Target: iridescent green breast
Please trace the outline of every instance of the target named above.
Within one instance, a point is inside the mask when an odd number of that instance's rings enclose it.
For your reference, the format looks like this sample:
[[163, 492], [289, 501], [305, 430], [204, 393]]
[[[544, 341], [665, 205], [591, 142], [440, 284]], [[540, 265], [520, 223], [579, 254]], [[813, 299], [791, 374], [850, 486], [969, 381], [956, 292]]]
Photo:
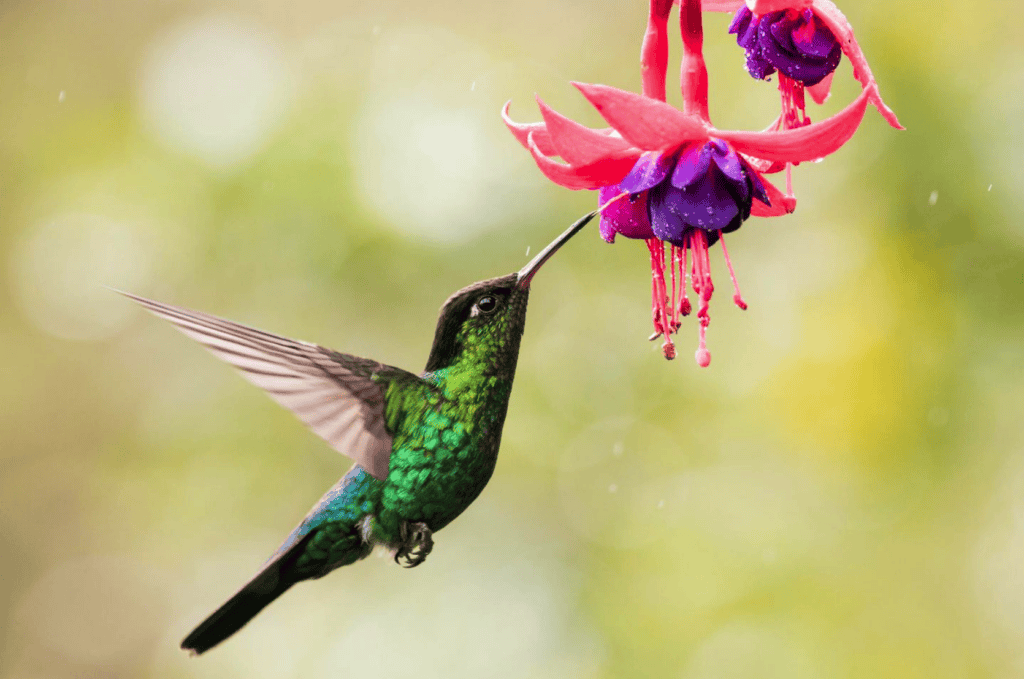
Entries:
[[434, 531], [439, 530], [464, 511], [484, 488], [494, 470], [511, 387], [511, 380], [493, 377], [480, 377], [468, 383], [458, 379], [453, 380], [455, 386], [448, 384], [453, 375], [446, 371], [438, 371], [413, 392], [401, 395], [405, 405], [402, 425], [396, 428], [388, 478], [383, 490], [377, 521], [382, 538], [389, 539], [401, 521], [424, 522]]

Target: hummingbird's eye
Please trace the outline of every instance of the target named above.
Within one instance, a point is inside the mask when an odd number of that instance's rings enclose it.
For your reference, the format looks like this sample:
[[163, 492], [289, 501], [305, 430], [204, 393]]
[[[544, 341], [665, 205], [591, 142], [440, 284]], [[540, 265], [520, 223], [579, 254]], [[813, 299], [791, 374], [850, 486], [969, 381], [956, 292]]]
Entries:
[[489, 314], [495, 311], [497, 307], [497, 301], [495, 297], [489, 295], [485, 295], [480, 298], [475, 305], [480, 312], [484, 314]]

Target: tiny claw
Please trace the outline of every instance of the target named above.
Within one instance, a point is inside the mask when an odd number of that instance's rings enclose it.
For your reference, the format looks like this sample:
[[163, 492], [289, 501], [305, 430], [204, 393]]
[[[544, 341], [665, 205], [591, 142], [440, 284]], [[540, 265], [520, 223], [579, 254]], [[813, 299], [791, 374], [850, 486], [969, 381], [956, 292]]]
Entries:
[[418, 523], [403, 523], [400, 528], [402, 542], [394, 557], [394, 561], [405, 568], [413, 568], [423, 563], [432, 550], [433, 546], [432, 533], [427, 524], [420, 522]]

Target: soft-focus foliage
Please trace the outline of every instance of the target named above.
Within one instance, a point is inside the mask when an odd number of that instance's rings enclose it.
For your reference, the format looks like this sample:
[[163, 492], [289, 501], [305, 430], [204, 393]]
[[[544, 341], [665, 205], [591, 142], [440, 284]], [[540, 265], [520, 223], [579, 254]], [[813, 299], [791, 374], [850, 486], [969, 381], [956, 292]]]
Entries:
[[[411, 572], [376, 557], [318, 582], [302, 584], [210, 656], [192, 661], [176, 648], [181, 636], [256, 570], [324, 489], [344, 473], [347, 463], [251, 386], [179, 334], [99, 286], [114, 285], [413, 369], [423, 366], [438, 308], [449, 292], [475, 280], [512, 271], [592, 205], [593, 196], [559, 191], [538, 175], [497, 117], [502, 102], [544, 92], [553, 108], [594, 127], [601, 120], [564, 82], [574, 79], [632, 89], [646, 3], [341, 3], [13, 2], [0, 8], [0, 344], [6, 357], [0, 376], [0, 678], [356, 676], [747, 679], [1009, 677], [1024, 674], [1024, 351], [1023, 119], [1024, 65], [1012, 2], [843, 3], [905, 132], [897, 135], [877, 115], [865, 118], [858, 140], [818, 166], [796, 168], [803, 203], [795, 215], [749, 225], [730, 246], [750, 310], [722, 309], [709, 330], [722, 360], [705, 372], [684, 360], [665, 366], [655, 346], [638, 352], [650, 318], [634, 300], [647, 289], [641, 242], [607, 246], [594, 231], [575, 240], [538, 276], [498, 470], [479, 502], [442, 534], [428, 563]], [[735, 43], [708, 41], [712, 118], [725, 129], [758, 129], [777, 115], [777, 92], [747, 77]], [[821, 117], [856, 97], [857, 83], [838, 76]], [[729, 15], [708, 15], [705, 30], [725, 33]]]

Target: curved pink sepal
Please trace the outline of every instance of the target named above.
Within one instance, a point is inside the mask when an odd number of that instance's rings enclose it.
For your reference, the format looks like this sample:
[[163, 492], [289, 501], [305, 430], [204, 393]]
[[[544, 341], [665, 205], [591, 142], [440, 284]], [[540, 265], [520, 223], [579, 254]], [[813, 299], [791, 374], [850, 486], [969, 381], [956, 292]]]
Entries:
[[831, 31], [839, 42], [843, 52], [850, 61], [855, 79], [859, 81], [864, 89], [872, 92], [869, 96], [871, 102], [890, 125], [896, 129], [903, 129], [895, 114], [882, 100], [875, 80], [867, 61], [854, 36], [852, 27], [846, 17], [831, 0], [813, 0], [812, 4], [814, 12]]
[[547, 178], [563, 187], [576, 190], [583, 189], [594, 189], [618, 183], [629, 173], [640, 154], [637, 150], [633, 156], [604, 158], [588, 165], [572, 166], [556, 162], [542, 153], [535, 141], [534, 133], [530, 132], [527, 139], [529, 149], [538, 167]]
[[731, 143], [737, 151], [765, 160], [796, 163], [825, 157], [837, 150], [852, 137], [864, 116], [869, 94], [869, 90], [863, 90], [857, 99], [840, 112], [823, 121], [799, 128], [772, 132], [711, 131], [712, 135]]
[[625, 153], [635, 158], [636, 154], [631, 152], [631, 145], [620, 137], [612, 137], [606, 132], [598, 131], [584, 126], [558, 113], [549, 107], [538, 97], [537, 102], [545, 122], [547, 131], [556, 154], [572, 166], [588, 165], [606, 157], [614, 156], [622, 157]]
[[532, 132], [537, 146], [544, 155], [558, 155], [544, 123], [517, 123], [508, 116], [511, 101], [507, 101], [502, 110], [502, 118], [509, 130], [524, 148], [530, 150], [528, 138]]
[[708, 128], [698, 117], [688, 115], [665, 102], [604, 85], [572, 82], [613, 128], [617, 130], [627, 142], [646, 151], [661, 151], [688, 141], [708, 139]]
[[759, 174], [759, 178], [764, 186], [771, 205], [767, 205], [756, 198], [752, 201], [751, 210], [751, 216], [764, 217], [780, 216], [791, 213], [795, 210], [796, 204], [796, 198], [791, 196], [786, 196], [762, 175]]

